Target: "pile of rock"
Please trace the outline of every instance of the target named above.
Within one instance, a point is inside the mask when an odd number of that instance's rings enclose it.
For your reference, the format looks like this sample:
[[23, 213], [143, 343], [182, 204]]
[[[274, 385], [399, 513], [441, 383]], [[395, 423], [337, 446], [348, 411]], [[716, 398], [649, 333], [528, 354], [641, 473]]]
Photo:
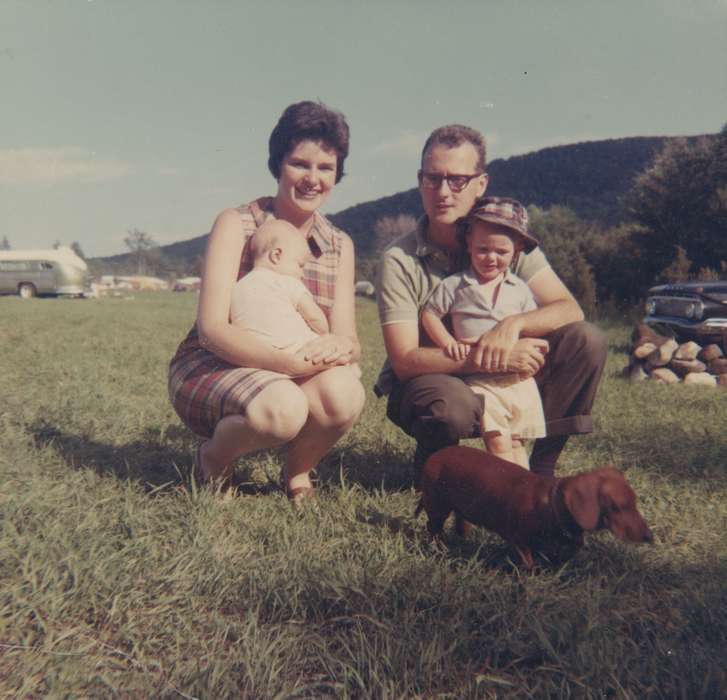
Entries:
[[727, 360], [721, 347], [716, 344], [708, 344], [703, 347], [694, 342], [679, 343], [674, 339], [660, 335], [644, 324], [637, 324], [632, 335], [629, 365], [624, 369], [624, 376], [631, 381], [639, 381], [647, 379], [667, 384], [678, 383], [713, 386], [719, 385], [727, 388]]

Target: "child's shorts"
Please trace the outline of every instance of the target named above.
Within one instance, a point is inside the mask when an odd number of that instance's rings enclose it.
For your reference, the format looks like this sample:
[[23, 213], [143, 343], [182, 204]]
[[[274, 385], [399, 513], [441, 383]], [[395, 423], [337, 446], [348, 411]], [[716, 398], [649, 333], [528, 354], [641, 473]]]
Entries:
[[538, 438], [546, 435], [545, 422], [541, 398], [535, 381], [532, 377], [521, 381], [516, 375], [495, 376], [491, 375], [470, 375], [463, 378], [473, 392], [484, 399], [484, 411], [482, 421], [482, 434], [484, 438], [501, 435], [524, 439]]

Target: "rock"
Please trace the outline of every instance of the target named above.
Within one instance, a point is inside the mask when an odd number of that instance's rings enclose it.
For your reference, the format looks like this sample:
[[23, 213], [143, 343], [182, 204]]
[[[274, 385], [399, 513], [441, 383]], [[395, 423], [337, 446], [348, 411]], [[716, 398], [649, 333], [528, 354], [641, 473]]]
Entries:
[[716, 375], [722, 375], [727, 373], [727, 358], [722, 357], [718, 357], [710, 361], [708, 365], [708, 369], [711, 374]]
[[675, 352], [673, 357], [679, 360], [696, 360], [698, 355], [702, 347], [695, 342], [689, 340], [689, 342], [681, 344]]
[[653, 370], [650, 375], [650, 379], [659, 383], [670, 384], [674, 384], [680, 381], [677, 375], [669, 369], [664, 367], [660, 367]]
[[669, 364], [669, 368], [673, 370], [678, 375], [682, 377], [693, 372], [706, 372], [707, 367], [704, 363], [694, 359], [689, 360], [672, 358]]
[[652, 343], [657, 347], [658, 347], [670, 339], [657, 333], [647, 325], [642, 323], [637, 323], [631, 335], [632, 346], [632, 350], [645, 343]]
[[656, 350], [657, 346], [651, 342], [645, 342], [645, 343], [636, 347], [633, 351], [633, 356], [638, 359], [644, 359]]
[[700, 373], [690, 373], [686, 375], [683, 381], [684, 384], [702, 385], [709, 386], [716, 386], [717, 382], [716, 377], [706, 372]]
[[650, 367], [662, 367], [668, 364], [677, 348], [678, 348], [678, 343], [672, 339], [668, 339], [647, 357], [647, 365]]
[[632, 363], [624, 368], [623, 372], [623, 376], [631, 382], [643, 381], [648, 378], [648, 375], [644, 369], [642, 364], [638, 363]]
[[697, 356], [699, 360], [709, 363], [711, 360], [722, 357], [724, 353], [723, 352], [719, 345], [712, 343], [714, 344], [709, 344], [704, 347]]

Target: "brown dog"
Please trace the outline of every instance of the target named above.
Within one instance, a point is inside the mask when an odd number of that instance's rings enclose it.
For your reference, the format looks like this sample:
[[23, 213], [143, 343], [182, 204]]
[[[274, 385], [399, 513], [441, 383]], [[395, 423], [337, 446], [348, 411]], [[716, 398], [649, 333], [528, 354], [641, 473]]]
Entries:
[[467, 535], [470, 522], [494, 531], [517, 549], [522, 563], [528, 570], [534, 566], [532, 551], [552, 552], [565, 549], [571, 556], [583, 543], [583, 532], [607, 528], [618, 538], [628, 542], [653, 542], [653, 536], [636, 507], [636, 497], [622, 473], [613, 467], [605, 467], [563, 478], [538, 476], [515, 464], [474, 448], [457, 446], [442, 449], [432, 455], [424, 465], [420, 484], [422, 495], [415, 516], [425, 509], [428, 515], [428, 530], [434, 536], [440, 534], [446, 518], [455, 511], [457, 532]]

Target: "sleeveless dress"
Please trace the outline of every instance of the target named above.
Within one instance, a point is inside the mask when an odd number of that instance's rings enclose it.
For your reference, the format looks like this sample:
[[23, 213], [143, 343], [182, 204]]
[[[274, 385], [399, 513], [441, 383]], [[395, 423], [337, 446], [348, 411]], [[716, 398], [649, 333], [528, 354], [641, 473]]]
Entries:
[[[218, 421], [226, 415], [244, 415], [247, 405], [263, 389], [274, 381], [290, 380], [290, 376], [267, 370], [239, 367], [224, 360], [200, 345], [196, 323], [176, 351], [169, 368], [168, 387], [171, 403], [182, 421], [188, 428], [201, 437], [211, 437]], [[329, 319], [334, 300], [343, 238], [343, 233], [316, 211], [308, 240], [312, 255], [304, 270], [303, 283]], [[264, 197], [238, 208], [243, 226], [244, 242], [237, 279], [239, 279], [252, 269], [252, 259], [250, 241], [255, 232], [265, 221], [274, 216], [272, 197]]]

